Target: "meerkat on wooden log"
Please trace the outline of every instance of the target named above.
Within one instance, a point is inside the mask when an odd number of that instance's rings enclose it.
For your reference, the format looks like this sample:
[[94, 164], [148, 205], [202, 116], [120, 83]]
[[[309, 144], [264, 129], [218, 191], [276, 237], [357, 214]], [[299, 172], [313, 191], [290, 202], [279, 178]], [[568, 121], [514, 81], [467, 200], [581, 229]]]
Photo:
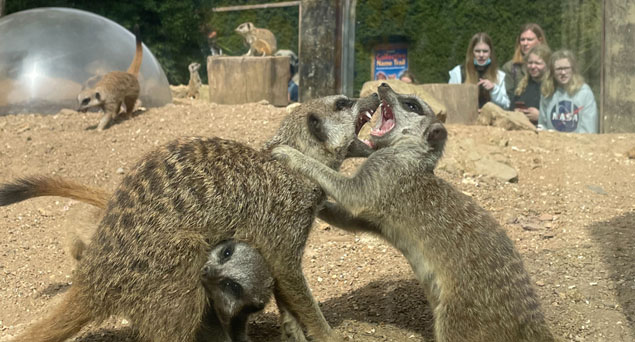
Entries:
[[381, 235], [404, 254], [423, 286], [434, 315], [435, 342], [544, 342], [557, 340], [550, 331], [540, 307], [539, 299], [524, 268], [522, 259], [503, 229], [490, 214], [471, 199], [434, 174], [433, 170], [442, 154], [447, 132], [427, 104], [414, 96], [397, 94], [385, 83], [379, 87], [381, 104], [377, 122], [370, 131], [369, 143], [377, 150], [360, 166], [352, 177], [347, 177], [325, 167], [310, 157], [288, 146], [277, 147], [273, 152], [274, 156], [318, 183], [336, 202], [327, 202], [318, 216], [333, 225], [352, 231], [366, 231]]
[[101, 119], [97, 126], [97, 131], [103, 131], [118, 114], [122, 105], [125, 105], [126, 111], [124, 115], [126, 118], [130, 118], [140, 93], [140, 87], [138, 78], [143, 56], [143, 50], [142, 43], [138, 26], [136, 24], [134, 30], [135, 32], [136, 48], [134, 57], [127, 71], [113, 71], [106, 74], [93, 88], [82, 90], [77, 97], [79, 105], [78, 111], [85, 111], [93, 107], [98, 107], [103, 111]]
[[249, 47], [249, 49], [245, 56], [271, 56], [277, 51], [277, 45], [275, 35], [270, 30], [256, 27], [250, 22], [245, 22], [237, 27], [235, 31], [243, 37], [245, 45]]
[[377, 95], [354, 101], [344, 96], [331, 96], [303, 103], [284, 119], [274, 137], [259, 151], [234, 141], [217, 138], [180, 138], [150, 152], [138, 162], [124, 178], [109, 200], [101, 220], [73, 275], [72, 285], [49, 315], [29, 326], [15, 341], [27, 342], [63, 342], [91, 322], [98, 324], [112, 315], [127, 318], [142, 340], [157, 342], [192, 342], [207, 328], [205, 316], [211, 311], [201, 273], [213, 246], [228, 240], [245, 243], [260, 252], [274, 281], [273, 293], [281, 313], [281, 326], [285, 337], [303, 342], [307, 336], [315, 341], [340, 341], [327, 323], [309, 289], [301, 267], [302, 254], [315, 214], [325, 195], [317, 185], [289, 170], [271, 157], [270, 149], [281, 144], [292, 146], [336, 170], [347, 155], [362, 156], [371, 152], [356, 137], [357, 128], [367, 115], [361, 115], [378, 107], [379, 101]]

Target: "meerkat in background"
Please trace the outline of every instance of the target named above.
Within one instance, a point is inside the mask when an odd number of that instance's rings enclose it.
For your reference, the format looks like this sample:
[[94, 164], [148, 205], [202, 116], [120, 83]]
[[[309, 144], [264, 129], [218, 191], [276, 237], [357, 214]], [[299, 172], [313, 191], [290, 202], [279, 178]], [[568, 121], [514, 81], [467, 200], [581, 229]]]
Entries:
[[190, 73], [190, 77], [188, 85], [187, 95], [186, 96], [194, 99], [199, 98], [199, 90], [202, 84], [202, 82], [198, 71], [200, 67], [200, 63], [192, 62], [188, 67]]
[[222, 242], [212, 249], [205, 264], [201, 270], [203, 286], [205, 287], [223, 331], [227, 333], [225, 340], [235, 342], [244, 342], [249, 341], [247, 333], [247, 326], [249, 315], [262, 310], [273, 295], [274, 280], [269, 271], [265, 260], [256, 249], [245, 243], [230, 240]]
[[245, 56], [271, 56], [277, 51], [277, 44], [275, 36], [270, 30], [256, 27], [250, 22], [245, 22], [237, 27], [235, 31], [241, 35], [244, 39], [245, 45], [249, 47], [249, 49]]
[[491, 215], [473, 200], [433, 174], [433, 170], [442, 153], [447, 133], [426, 103], [413, 96], [396, 94], [386, 83], [378, 88], [381, 101], [381, 117], [371, 131], [370, 142], [377, 149], [350, 178], [324, 167], [313, 159], [285, 145], [274, 149], [273, 155], [318, 183], [335, 201], [327, 204], [318, 216], [332, 224], [351, 231], [360, 230], [378, 234], [390, 242], [404, 254], [424, 288], [435, 318], [434, 329], [436, 342], [538, 342], [555, 341], [542, 314], [539, 301], [519, 254], [505, 232]]
[[91, 322], [98, 324], [112, 315], [119, 315], [127, 318], [142, 340], [157, 342], [193, 342], [197, 337], [208, 306], [206, 290], [201, 281], [201, 270], [208, 259], [211, 247], [228, 239], [245, 243], [260, 251], [274, 280], [274, 295], [281, 314], [282, 333], [298, 341], [305, 340], [304, 331], [316, 341], [332, 342], [340, 340], [327, 323], [309, 289], [301, 267], [302, 253], [318, 207], [326, 197], [320, 188], [271, 158], [271, 149], [280, 144], [292, 146], [337, 170], [352, 147], [358, 150], [354, 153], [367, 153], [355, 145], [357, 117], [376, 108], [380, 104], [377, 96], [354, 100], [340, 95], [304, 102], [283, 120], [275, 136], [259, 151], [234, 141], [217, 138], [180, 138], [148, 153], [127, 174], [109, 200], [101, 221], [73, 274], [72, 284], [56, 308], [45, 318], [29, 326], [14, 342], [61, 342], [75, 334]]
[[95, 107], [100, 107], [103, 112], [102, 117], [97, 127], [97, 131], [103, 131], [108, 125], [118, 114], [123, 103], [126, 109], [125, 117], [129, 119], [133, 111], [140, 92], [140, 88], [138, 78], [143, 56], [143, 47], [138, 27], [136, 24], [134, 30], [135, 31], [136, 49], [134, 57], [127, 71], [113, 71], [105, 74], [101, 80], [96, 84], [94, 88], [82, 90], [78, 96], [79, 107], [77, 111], [85, 111], [90, 108]]

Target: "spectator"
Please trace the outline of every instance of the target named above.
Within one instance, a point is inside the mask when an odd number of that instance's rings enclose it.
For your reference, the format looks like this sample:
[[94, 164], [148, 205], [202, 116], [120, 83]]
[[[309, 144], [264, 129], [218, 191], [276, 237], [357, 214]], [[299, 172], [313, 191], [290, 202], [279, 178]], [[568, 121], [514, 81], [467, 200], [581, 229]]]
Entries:
[[388, 79], [385, 73], [380, 71], [378, 72], [377, 72], [375, 76], [375, 80], [386, 80]]
[[513, 98], [514, 93], [518, 86], [519, 81], [526, 75], [522, 67], [526, 55], [530, 49], [537, 45], [542, 44], [548, 45], [546, 37], [542, 28], [537, 24], [533, 23], [529, 23], [522, 26], [521, 30], [516, 40], [515, 47], [515, 51], [512, 59], [505, 63], [502, 68], [506, 75], [505, 81], [507, 94], [510, 99]]
[[548, 65], [551, 55], [551, 51], [546, 44], [540, 44], [532, 48], [525, 56], [526, 61], [523, 67], [525, 71], [525, 76], [519, 82], [514, 94], [513, 100], [511, 104], [511, 110], [522, 111], [535, 126], [538, 122], [541, 94], [540, 89], [543, 78], [547, 73]]
[[284, 56], [289, 57], [290, 67], [290, 77], [288, 83], [288, 102], [298, 102], [299, 82], [299, 77], [298, 72], [299, 64], [299, 60], [296, 54], [290, 50], [282, 49], [275, 52], [274, 56]]
[[539, 128], [564, 132], [589, 133], [598, 133], [598, 117], [597, 106], [591, 89], [584, 81], [583, 77], [579, 74], [574, 56], [570, 50], [560, 50], [553, 53], [550, 60], [549, 73], [545, 77], [541, 86], [542, 95], [540, 101]]
[[404, 82], [406, 83], [417, 84], [414, 74], [407, 69], [400, 74], [399, 79]]
[[506, 92], [504, 80], [505, 74], [498, 67], [491, 38], [485, 33], [476, 33], [471, 39], [466, 54], [466, 58], [464, 64], [458, 65], [449, 72], [450, 78], [448, 83], [452, 84], [469, 83], [479, 85], [479, 108], [489, 101], [493, 102], [504, 109], [509, 109], [510, 100]]

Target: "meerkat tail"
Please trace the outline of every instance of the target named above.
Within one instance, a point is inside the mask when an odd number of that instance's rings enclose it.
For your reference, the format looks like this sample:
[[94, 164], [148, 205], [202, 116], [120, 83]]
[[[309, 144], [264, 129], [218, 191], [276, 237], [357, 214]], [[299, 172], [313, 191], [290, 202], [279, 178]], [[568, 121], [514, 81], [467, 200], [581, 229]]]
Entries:
[[15, 342], [61, 342], [66, 340], [74, 335], [78, 332], [88, 323], [93, 320], [93, 314], [89, 308], [78, 300], [82, 295], [78, 285], [73, 284], [64, 296], [64, 298], [61, 303], [57, 305], [47, 317], [29, 326], [26, 331], [12, 341]]
[[140, 31], [138, 24], [135, 24], [133, 29], [135, 37], [136, 43], [136, 48], [135, 55], [127, 71], [129, 73], [133, 74], [138, 77], [138, 76], [142, 62], [143, 56], [143, 52], [141, 36]]
[[39, 176], [32, 177], [22, 178], [10, 183], [0, 185], [0, 206], [4, 206], [23, 201], [31, 198], [43, 196], [56, 196], [68, 198], [90, 204], [105, 210], [110, 194], [101, 189], [86, 186], [57, 177]]

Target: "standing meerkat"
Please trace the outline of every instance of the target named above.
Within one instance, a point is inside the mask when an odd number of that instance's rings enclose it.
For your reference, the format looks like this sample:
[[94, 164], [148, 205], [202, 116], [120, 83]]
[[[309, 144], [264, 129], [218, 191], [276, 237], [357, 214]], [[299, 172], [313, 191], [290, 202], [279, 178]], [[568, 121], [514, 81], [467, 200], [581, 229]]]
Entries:
[[309, 289], [301, 267], [302, 254], [318, 206], [324, 199], [324, 194], [317, 185], [308, 181], [271, 158], [270, 149], [280, 144], [293, 146], [336, 170], [353, 146], [356, 154], [367, 153], [356, 144], [356, 122], [362, 114], [377, 107], [379, 98], [373, 96], [356, 101], [343, 96], [331, 96], [303, 103], [284, 119], [274, 137], [259, 151], [234, 141], [217, 138], [180, 138], [148, 153], [124, 178], [110, 199], [102, 219], [90, 243], [73, 274], [72, 285], [49, 315], [28, 327], [15, 341], [26, 342], [61, 342], [74, 335], [89, 322], [98, 324], [112, 315], [126, 316], [142, 340], [157, 342], [193, 342], [199, 332], [208, 302], [200, 274], [212, 246], [229, 239], [248, 244], [259, 251], [267, 264], [274, 280], [274, 295], [281, 313], [282, 333], [298, 341], [304, 340], [304, 331], [316, 341], [334, 342], [340, 340], [327, 323]]
[[249, 47], [249, 49], [245, 56], [271, 56], [277, 51], [277, 44], [275, 36], [270, 30], [256, 27], [250, 22], [246, 22], [240, 25], [234, 30], [242, 36], [243, 36], [245, 45]]
[[119, 112], [122, 104], [124, 104], [126, 109], [125, 117], [130, 118], [140, 93], [140, 87], [138, 79], [140, 69], [142, 62], [143, 52], [142, 43], [138, 27], [136, 24], [134, 30], [135, 31], [136, 49], [134, 57], [127, 71], [113, 71], [106, 74], [103, 77], [93, 88], [83, 90], [79, 93], [77, 98], [79, 103], [78, 111], [85, 111], [93, 107], [100, 107], [103, 112], [102, 117], [97, 127], [97, 131], [103, 131]]
[[190, 78], [188, 83], [188, 87], [186, 96], [189, 98], [195, 98], [193, 99], [199, 98], [199, 92], [202, 82], [198, 71], [200, 67], [200, 63], [192, 62], [188, 67], [190, 74]]
[[423, 286], [434, 316], [435, 342], [543, 342], [555, 340], [546, 323], [537, 297], [519, 254], [505, 232], [491, 215], [473, 200], [433, 174], [433, 170], [442, 153], [447, 133], [427, 104], [414, 96], [396, 94], [386, 83], [378, 87], [381, 103], [381, 117], [371, 131], [370, 142], [377, 150], [360, 166], [351, 178], [324, 167], [311, 158], [288, 146], [275, 148], [272, 155], [318, 183], [335, 202], [328, 202], [318, 216], [335, 225], [351, 231], [360, 230], [381, 235], [404, 254]]

